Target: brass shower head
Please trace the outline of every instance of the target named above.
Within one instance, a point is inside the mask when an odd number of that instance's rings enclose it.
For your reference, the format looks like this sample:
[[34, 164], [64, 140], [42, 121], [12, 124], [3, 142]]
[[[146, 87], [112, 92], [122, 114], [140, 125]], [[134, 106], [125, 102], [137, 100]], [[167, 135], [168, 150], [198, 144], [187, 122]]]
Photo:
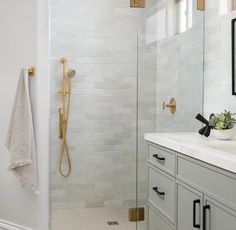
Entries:
[[64, 57], [62, 57], [60, 61], [61, 61], [62, 64], [66, 64], [67, 63], [67, 59]]

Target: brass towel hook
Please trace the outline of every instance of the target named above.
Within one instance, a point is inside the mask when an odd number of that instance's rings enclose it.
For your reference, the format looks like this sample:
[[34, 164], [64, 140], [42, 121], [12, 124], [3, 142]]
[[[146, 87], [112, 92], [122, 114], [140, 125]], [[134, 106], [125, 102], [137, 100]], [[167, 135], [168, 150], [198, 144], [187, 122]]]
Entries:
[[171, 98], [169, 102], [170, 103], [163, 102], [162, 105], [163, 110], [165, 110], [165, 108], [170, 108], [171, 113], [175, 113], [176, 111], [176, 106], [177, 106], [175, 98]]
[[35, 76], [36, 72], [35, 68], [33, 67], [28, 67], [28, 75], [31, 77]]

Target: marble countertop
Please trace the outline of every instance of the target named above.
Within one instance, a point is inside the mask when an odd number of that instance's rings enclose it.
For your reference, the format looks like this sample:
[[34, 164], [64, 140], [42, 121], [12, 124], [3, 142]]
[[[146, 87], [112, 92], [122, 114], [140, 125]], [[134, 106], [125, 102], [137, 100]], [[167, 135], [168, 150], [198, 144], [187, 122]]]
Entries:
[[224, 141], [218, 140], [213, 137], [209, 137], [207, 138], [196, 133], [187, 132], [185, 133], [149, 133], [145, 134], [145, 140], [159, 145], [170, 149], [202, 161], [221, 168], [232, 172], [236, 174], [236, 138], [232, 140], [228, 141]]

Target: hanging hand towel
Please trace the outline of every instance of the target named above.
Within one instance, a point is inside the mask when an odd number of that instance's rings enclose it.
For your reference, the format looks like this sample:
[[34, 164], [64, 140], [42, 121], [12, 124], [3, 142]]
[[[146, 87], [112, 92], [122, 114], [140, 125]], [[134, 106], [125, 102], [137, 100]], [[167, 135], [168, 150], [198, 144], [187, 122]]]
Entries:
[[20, 181], [22, 186], [23, 187], [33, 192], [38, 193], [38, 187], [37, 164], [36, 147], [34, 133], [34, 129], [30, 98], [28, 68], [22, 69], [18, 85], [13, 108], [10, 121], [6, 142], [6, 146], [10, 153], [10, 161], [9, 170], [13, 171], [17, 177]]

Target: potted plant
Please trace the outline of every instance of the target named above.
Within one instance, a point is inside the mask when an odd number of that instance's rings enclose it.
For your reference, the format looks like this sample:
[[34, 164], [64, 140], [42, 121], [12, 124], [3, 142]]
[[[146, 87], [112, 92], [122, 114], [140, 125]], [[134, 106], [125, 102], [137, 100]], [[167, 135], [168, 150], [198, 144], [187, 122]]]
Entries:
[[215, 114], [211, 116], [210, 121], [210, 125], [213, 129], [213, 135], [217, 138], [223, 140], [229, 140], [233, 138], [235, 134], [235, 128], [236, 120], [234, 117], [236, 114], [226, 110], [225, 111], [219, 114]]

